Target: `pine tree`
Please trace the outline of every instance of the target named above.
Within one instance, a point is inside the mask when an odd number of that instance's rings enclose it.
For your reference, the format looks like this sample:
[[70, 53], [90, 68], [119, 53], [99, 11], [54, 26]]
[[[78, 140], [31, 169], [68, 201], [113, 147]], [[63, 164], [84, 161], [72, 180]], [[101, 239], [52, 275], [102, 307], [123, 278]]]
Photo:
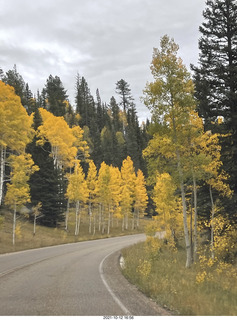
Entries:
[[46, 96], [47, 102], [47, 109], [56, 116], [65, 116], [66, 112], [66, 101], [68, 97], [62, 83], [60, 78], [58, 76], [52, 77], [54, 76], [50, 75], [46, 82], [45, 89]]
[[80, 117], [80, 122], [79, 122], [81, 127], [87, 126], [90, 130], [93, 129], [96, 121], [96, 112], [94, 99], [90, 92], [90, 90], [87, 82], [84, 77], [81, 78], [78, 73], [77, 75], [76, 80], [76, 96], [75, 100], [76, 104], [76, 113], [79, 113], [81, 118]]
[[24, 95], [25, 87], [25, 82], [22, 76], [18, 73], [16, 65], [14, 65], [13, 69], [6, 72], [5, 76], [3, 76], [3, 82], [13, 87], [14, 87], [16, 95], [17, 95], [21, 98], [21, 102], [24, 107], [25, 103]]
[[[30, 188], [31, 202], [33, 206], [36, 206], [40, 201], [42, 204], [41, 212], [42, 216], [40, 222], [41, 224], [52, 227], [56, 227], [58, 222], [63, 221], [62, 212], [60, 212], [60, 208], [58, 190], [58, 176], [54, 166], [54, 160], [50, 155], [51, 147], [47, 139], [42, 146], [37, 143], [38, 139], [37, 134], [29, 145], [28, 144], [27, 150], [32, 156], [34, 163], [39, 167], [39, 171], [35, 172], [30, 178], [29, 182]], [[36, 132], [42, 123], [42, 119], [37, 108], [34, 114], [34, 119], [33, 126]]]
[[118, 93], [120, 97], [121, 101], [120, 100], [120, 105], [122, 106], [124, 114], [126, 112], [133, 102], [134, 99], [133, 98], [131, 94], [131, 90], [129, 85], [124, 79], [120, 79], [122, 80], [117, 81], [116, 86], [116, 93]]
[[[231, 211], [236, 207], [237, 195], [237, 98], [237, 4], [235, 0], [208, 0], [206, 3], [206, 8], [203, 13], [204, 21], [200, 27], [201, 37], [199, 41], [199, 47], [200, 51], [199, 60], [199, 67], [192, 66], [194, 73], [194, 78], [196, 89], [196, 96], [198, 100], [198, 110], [199, 114], [205, 121], [205, 130], [212, 130], [213, 133], [231, 133], [231, 136], [222, 137], [222, 159], [225, 171], [230, 175], [229, 184], [236, 194], [233, 198], [234, 203], [227, 208]], [[223, 119], [222, 124], [218, 126], [218, 117]]]

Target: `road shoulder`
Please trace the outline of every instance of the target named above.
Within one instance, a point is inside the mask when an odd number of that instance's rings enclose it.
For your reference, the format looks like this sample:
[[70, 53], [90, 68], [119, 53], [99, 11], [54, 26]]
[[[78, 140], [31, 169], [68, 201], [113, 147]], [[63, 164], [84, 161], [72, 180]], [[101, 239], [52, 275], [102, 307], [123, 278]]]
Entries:
[[103, 273], [107, 283], [115, 295], [121, 302], [129, 311], [131, 315], [138, 316], [155, 316], [162, 315], [160, 316], [172, 315], [170, 312], [156, 304], [156, 303], [146, 296], [135, 286], [130, 283], [122, 274], [120, 269], [119, 260], [121, 254], [119, 250], [106, 258], [103, 264]]

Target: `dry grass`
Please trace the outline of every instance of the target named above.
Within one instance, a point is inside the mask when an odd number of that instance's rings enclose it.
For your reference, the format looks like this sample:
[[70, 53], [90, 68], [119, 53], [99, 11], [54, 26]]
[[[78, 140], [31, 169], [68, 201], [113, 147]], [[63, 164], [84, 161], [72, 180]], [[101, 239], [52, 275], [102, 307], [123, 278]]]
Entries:
[[121, 222], [119, 222], [117, 226], [117, 221], [114, 221], [114, 226], [111, 228], [109, 236], [106, 228], [103, 235], [98, 229], [98, 224], [96, 227], [95, 235], [89, 233], [89, 219], [86, 214], [82, 216], [80, 228], [80, 232], [78, 236], [74, 236], [75, 225], [74, 218], [74, 211], [72, 210], [69, 215], [68, 232], [64, 231], [64, 222], [57, 228], [50, 228], [38, 225], [36, 227], [36, 233], [34, 237], [33, 232], [33, 224], [22, 216], [19, 217], [17, 221], [17, 233], [15, 246], [12, 245], [12, 221], [13, 217], [11, 213], [1, 210], [0, 215], [4, 218], [2, 223], [0, 223], [0, 253], [4, 253], [24, 250], [29, 249], [55, 245], [59, 244], [70, 243], [81, 241], [97, 239], [132, 234], [144, 232], [144, 226], [147, 222], [143, 219], [141, 219], [139, 230], [131, 230], [131, 228], [122, 232], [121, 229]]
[[[168, 251], [163, 251], [151, 259], [145, 248], [144, 244], [138, 244], [129, 248], [123, 250], [123, 255], [125, 259], [125, 264], [126, 268], [123, 271], [124, 275], [142, 291], [161, 305], [169, 308], [174, 314], [183, 315], [205, 315], [212, 316], [237, 315], [237, 279], [220, 275], [216, 281], [205, 281], [200, 284], [196, 283], [196, 275], [199, 270], [197, 264], [189, 269], [185, 269], [185, 254], [184, 250], [180, 250], [176, 253], [172, 253]], [[145, 272], [141, 273], [141, 261], [150, 261], [151, 272], [147, 275]]]

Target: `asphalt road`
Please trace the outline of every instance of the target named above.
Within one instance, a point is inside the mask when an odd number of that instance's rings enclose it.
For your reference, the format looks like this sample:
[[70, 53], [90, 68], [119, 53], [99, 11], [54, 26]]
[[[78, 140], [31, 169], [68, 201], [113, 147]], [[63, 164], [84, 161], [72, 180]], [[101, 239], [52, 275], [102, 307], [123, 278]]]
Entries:
[[0, 255], [0, 315], [70, 315], [87, 316], [94, 315], [98, 316], [113, 315], [164, 315], [169, 314], [144, 296], [121, 275], [118, 266], [119, 249], [145, 239], [144, 235], [127, 236], [76, 243]]

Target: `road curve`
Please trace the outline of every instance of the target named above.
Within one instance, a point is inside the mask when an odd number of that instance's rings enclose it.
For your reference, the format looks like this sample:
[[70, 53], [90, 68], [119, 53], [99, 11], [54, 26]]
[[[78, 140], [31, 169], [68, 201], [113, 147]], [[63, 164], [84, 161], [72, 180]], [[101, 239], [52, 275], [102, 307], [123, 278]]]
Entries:
[[[129, 299], [125, 296], [129, 294], [129, 289], [121, 294], [123, 287], [121, 280], [116, 284], [121, 273], [116, 275], [117, 270], [115, 262], [117, 257], [115, 252], [124, 247], [145, 239], [145, 235], [133, 235], [120, 237], [103, 239], [56, 246], [0, 255], [0, 315], [76, 315], [80, 316], [105, 315], [123, 315], [127, 314], [138, 315], [148, 315], [146, 309], [140, 306], [129, 305]], [[154, 308], [150, 305], [149, 310], [153, 308], [152, 314], [160, 314], [154, 303]], [[149, 299], [146, 300], [138, 300], [145, 306], [149, 303]], [[123, 277], [122, 281], [127, 281]]]

